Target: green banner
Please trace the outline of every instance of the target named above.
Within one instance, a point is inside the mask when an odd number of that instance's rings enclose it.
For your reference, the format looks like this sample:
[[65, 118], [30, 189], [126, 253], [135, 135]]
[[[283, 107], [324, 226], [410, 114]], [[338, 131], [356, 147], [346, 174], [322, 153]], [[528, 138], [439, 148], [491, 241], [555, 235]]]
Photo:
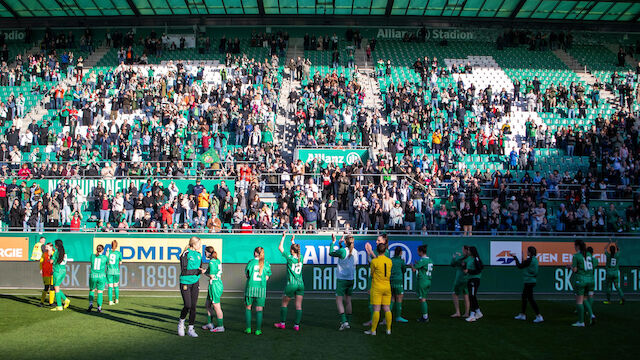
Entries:
[[366, 163], [369, 156], [368, 149], [358, 148], [360, 149], [351, 149], [335, 148], [331, 149], [319, 148], [296, 148], [297, 158], [301, 160], [305, 163], [310, 163], [315, 160], [325, 167], [329, 164], [334, 164], [342, 167], [352, 165], [358, 163]]

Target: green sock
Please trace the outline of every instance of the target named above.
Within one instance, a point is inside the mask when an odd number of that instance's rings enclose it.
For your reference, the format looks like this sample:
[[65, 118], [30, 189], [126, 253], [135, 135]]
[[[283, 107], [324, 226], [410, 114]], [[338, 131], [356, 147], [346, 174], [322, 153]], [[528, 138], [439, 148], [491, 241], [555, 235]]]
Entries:
[[582, 304], [578, 304], [576, 305], [578, 317], [578, 322], [583, 323], [584, 323], [584, 305]]
[[108, 298], [110, 302], [112, 301], [113, 297], [113, 287], [109, 286], [108, 289]]
[[263, 316], [263, 312], [261, 311], [256, 311], [256, 330], [261, 330], [262, 326]]
[[97, 303], [98, 307], [102, 307], [103, 301], [103, 293], [98, 293], [97, 296]]
[[426, 301], [424, 302], [420, 302], [420, 306], [422, 314], [424, 315], [428, 315], [428, 306]]
[[624, 297], [624, 295], [622, 290], [618, 285], [617, 289], [620, 299], [623, 299]]
[[286, 322], [288, 310], [288, 307], [281, 307], [280, 310], [280, 319], [282, 323]]
[[218, 318], [217, 321], [217, 325], [218, 327], [222, 327], [224, 326], [223, 323], [223, 318]]
[[302, 310], [296, 310], [296, 313], [295, 324], [298, 325], [300, 324], [302, 316]]
[[402, 316], [402, 303], [400, 302], [398, 302], [394, 305], [396, 305], [396, 318], [401, 318]]
[[212, 317], [211, 315], [207, 315], [207, 324], [211, 324], [212, 322]]
[[343, 323], [347, 322], [347, 317], [344, 313], [340, 313], [342, 314], [339, 314], [341, 323]]
[[117, 287], [114, 287], [115, 295], [115, 299], [118, 300], [119, 298], [119, 286], [115, 286]]
[[346, 316], [347, 322], [352, 323], [352, 314], [346, 314]]
[[373, 318], [373, 307], [370, 303], [368, 306], [368, 307], [370, 315], [370, 322]]
[[252, 328], [251, 327], [251, 320], [252, 314], [250, 309], [246, 309], [245, 311], [246, 327], [248, 329]]
[[588, 318], [587, 317], [588, 322], [590, 322], [592, 317], [593, 313], [592, 307], [590, 302], [587, 298], [586, 301], [584, 303], [584, 308], [586, 309]]
[[67, 300], [67, 297], [65, 295], [62, 291], [59, 291], [61, 299], [63, 302]]
[[393, 313], [395, 313], [395, 307], [397, 303], [393, 301], [391, 301], [390, 304], [390, 311]]
[[94, 300], [94, 295], [95, 297], [94, 291], [90, 291], [89, 296], [89, 303], [92, 304], [93, 304]]
[[60, 292], [56, 292], [55, 295], [56, 303], [58, 307], [62, 307], [62, 300], [60, 294]]

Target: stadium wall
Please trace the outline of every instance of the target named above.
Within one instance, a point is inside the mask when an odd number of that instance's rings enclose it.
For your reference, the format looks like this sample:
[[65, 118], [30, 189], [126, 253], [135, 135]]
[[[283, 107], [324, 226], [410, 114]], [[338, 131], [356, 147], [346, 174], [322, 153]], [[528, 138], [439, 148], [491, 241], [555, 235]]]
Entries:
[[[37, 261], [31, 260], [33, 246], [42, 235], [48, 242], [63, 239], [69, 259], [64, 286], [68, 288], [88, 288], [89, 257], [97, 244], [108, 244], [117, 239], [124, 258], [121, 281], [123, 289], [158, 290], [177, 290], [179, 273], [177, 257], [192, 234], [70, 233], [53, 233], [41, 235], [34, 233], [5, 233], [0, 238], [0, 287], [23, 288], [39, 288], [41, 284]], [[483, 271], [482, 286], [483, 292], [520, 294], [522, 283], [522, 275], [508, 254], [513, 252], [521, 256], [528, 246], [537, 246], [541, 265], [536, 292], [558, 294], [571, 292], [569, 264], [573, 253], [573, 237], [498, 237], [408, 236], [390, 236], [391, 252], [397, 247], [403, 247], [405, 262], [416, 262], [418, 245], [427, 244], [429, 255], [436, 264], [433, 277], [432, 291], [445, 293], [450, 291], [456, 271], [450, 264], [452, 254], [460, 250], [464, 244], [476, 246], [487, 267]], [[213, 245], [224, 263], [224, 291], [239, 292], [244, 290], [244, 264], [251, 259], [253, 250], [257, 245], [265, 247], [267, 259], [272, 265], [273, 275], [269, 283], [269, 291], [282, 291], [286, 281], [286, 271], [283, 258], [277, 249], [281, 236], [276, 234], [200, 234], [204, 245]], [[328, 256], [331, 239], [329, 235], [297, 235], [295, 241], [301, 245], [305, 266], [303, 272], [307, 291], [330, 292], [335, 288], [335, 260]], [[620, 238], [621, 285], [625, 293], [638, 293], [640, 286], [640, 261], [632, 256], [640, 252], [640, 242], [635, 238]], [[375, 241], [374, 235], [356, 235], [357, 263], [356, 291], [366, 291], [368, 269], [363, 244]], [[588, 241], [602, 264], [606, 238], [593, 238]], [[601, 266], [597, 269], [596, 290], [601, 291], [605, 283], [605, 269]], [[405, 284], [407, 291], [413, 291], [415, 275], [407, 269]], [[203, 278], [201, 286], [205, 288], [206, 282]]]

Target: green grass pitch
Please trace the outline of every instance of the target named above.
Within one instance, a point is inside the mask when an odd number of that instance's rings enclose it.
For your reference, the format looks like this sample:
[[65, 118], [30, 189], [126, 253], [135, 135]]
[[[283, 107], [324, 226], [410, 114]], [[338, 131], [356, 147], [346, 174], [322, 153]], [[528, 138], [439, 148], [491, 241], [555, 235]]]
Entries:
[[354, 300], [354, 327], [344, 332], [337, 331], [338, 319], [333, 298], [304, 300], [304, 313], [300, 332], [294, 332], [290, 325], [294, 315], [292, 302], [289, 313], [290, 321], [286, 330], [275, 329], [272, 324], [279, 319], [279, 298], [270, 298], [266, 303], [263, 336], [244, 335], [244, 314], [241, 298], [223, 297], [226, 333], [213, 334], [200, 329], [206, 318], [204, 307], [205, 294], [201, 293], [197, 321], [199, 338], [177, 337], [176, 330], [181, 301], [177, 293], [147, 293], [122, 291], [120, 304], [113, 306], [105, 305], [103, 313], [87, 313], [87, 292], [69, 291], [72, 306], [63, 312], [54, 312], [36, 306], [40, 296], [36, 290], [0, 290], [0, 352], [2, 359], [217, 359], [390, 359], [394, 358], [443, 359], [625, 359], [636, 358], [638, 346], [637, 320], [640, 314], [640, 302], [629, 302], [623, 306], [596, 304], [597, 325], [585, 328], [573, 328], [569, 325], [575, 321], [574, 304], [570, 301], [539, 301], [546, 322], [532, 325], [532, 313], [526, 322], [512, 319], [520, 307], [519, 301], [506, 300], [494, 301], [479, 299], [485, 317], [474, 324], [449, 317], [453, 309], [450, 301], [434, 300], [429, 303], [431, 322], [426, 324], [415, 323], [419, 308], [417, 301], [411, 297], [404, 302], [403, 316], [411, 321], [406, 324], [394, 323], [392, 336], [386, 336], [381, 326], [376, 337], [364, 336], [361, 323], [367, 320], [368, 313], [366, 300]]

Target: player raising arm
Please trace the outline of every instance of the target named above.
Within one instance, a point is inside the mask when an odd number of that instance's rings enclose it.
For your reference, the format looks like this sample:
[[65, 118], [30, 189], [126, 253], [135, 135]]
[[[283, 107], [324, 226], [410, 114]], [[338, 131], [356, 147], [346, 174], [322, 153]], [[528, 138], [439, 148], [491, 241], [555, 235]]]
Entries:
[[434, 267], [433, 262], [427, 255], [427, 245], [420, 245], [418, 248], [418, 254], [420, 258], [412, 267], [413, 270], [417, 272], [418, 284], [417, 282], [416, 292], [420, 302], [422, 316], [418, 320], [418, 322], [429, 322], [428, 311], [427, 296], [430, 291], [433, 267]]
[[533, 290], [537, 282], [538, 268], [537, 249], [531, 245], [527, 250], [527, 259], [522, 262], [521, 263], [515, 254], [511, 254], [516, 263], [517, 268], [523, 270], [524, 288], [521, 297], [521, 312], [514, 318], [517, 320], [526, 320], [525, 311], [526, 313], [527, 302], [529, 302], [535, 313], [536, 317], [533, 322], [535, 323], [539, 323], [544, 321], [533, 295]]
[[619, 259], [620, 249], [617, 243], [612, 243], [611, 240], [607, 246], [606, 245], [604, 251], [606, 258], [606, 267], [605, 290], [607, 299], [603, 304], [610, 304], [611, 298], [611, 292], [612, 286], [616, 289], [620, 298], [620, 304], [623, 305], [625, 301], [623, 292], [620, 286], [620, 282]]
[[336, 245], [336, 239], [335, 234], [332, 234], [332, 239], [330, 256], [338, 258], [337, 267], [336, 300], [337, 308], [341, 323], [339, 329], [341, 331], [350, 328], [352, 309], [351, 297], [353, 292], [355, 277], [355, 265], [357, 253], [354, 247], [354, 239], [352, 235], [345, 236]]
[[202, 247], [200, 238], [194, 236], [190, 238], [188, 246], [183, 251], [180, 257], [180, 266], [181, 270], [180, 277], [180, 290], [184, 305], [181, 311], [178, 327], [178, 336], [185, 336], [184, 322], [188, 313], [189, 315], [189, 325], [187, 334], [192, 337], [199, 337], [194, 329], [196, 314], [196, 309], [199, 293], [199, 276], [203, 273], [202, 266], [202, 256], [200, 252]]
[[[205, 255], [208, 260], [209, 258], [209, 265], [205, 273], [210, 279], [208, 289], [208, 293], [205, 304], [207, 311], [207, 324], [202, 327], [205, 330], [209, 330], [215, 333], [220, 333], [225, 331], [223, 323], [223, 313], [221, 307], [221, 296], [223, 292], [223, 285], [221, 277], [222, 273], [222, 265], [215, 250], [212, 246], [207, 246], [205, 249]], [[214, 311], [217, 318], [217, 326], [214, 327], [212, 323], [212, 318]]]
[[465, 306], [465, 311], [462, 317], [466, 319], [469, 315], [469, 309], [470, 307], [466, 275], [464, 272], [464, 268], [465, 260], [468, 255], [468, 246], [464, 245], [463, 248], [462, 253], [456, 252], [458, 253], [453, 254], [451, 264], [456, 269], [456, 273], [454, 281], [452, 297], [455, 311], [456, 312], [450, 316], [453, 318], [457, 318], [461, 317], [459, 305], [459, 296], [463, 295]]
[[[122, 263], [122, 253], [118, 249], [118, 244], [116, 240], [113, 240], [111, 244], [111, 249], [107, 256], [108, 260], [107, 267], [107, 273], [108, 295], [109, 305], [119, 304], [119, 292], [120, 270], [120, 266]], [[115, 294], [115, 299], [111, 296]]]
[[61, 311], [70, 305], [70, 300], [65, 296], [60, 287], [66, 275], [66, 269], [67, 257], [62, 240], [55, 240], [55, 253], [52, 249], [48, 250], [53, 254], [50, 254], [50, 261], [53, 266], [53, 284], [55, 292], [56, 302], [57, 306], [50, 311]]
[[245, 334], [252, 334], [251, 326], [252, 306], [255, 305], [256, 315], [256, 328], [255, 335], [262, 335], [263, 308], [265, 304], [267, 281], [272, 274], [270, 266], [264, 259], [264, 250], [261, 246], [254, 249], [254, 258], [246, 265], [245, 273], [247, 280], [245, 292], [245, 302], [246, 308], [245, 312], [246, 324]]
[[302, 275], [302, 260], [301, 256], [300, 245], [295, 243], [295, 235], [292, 236], [289, 252], [285, 253], [284, 248], [284, 241], [287, 233], [283, 233], [281, 241], [279, 245], [279, 251], [286, 260], [287, 264], [287, 270], [288, 278], [283, 297], [280, 312], [280, 322], [274, 324], [276, 328], [285, 329], [285, 323], [287, 318], [288, 306], [291, 298], [295, 298], [296, 315], [293, 329], [298, 332], [302, 316], [302, 304], [304, 292], [304, 285]]
[[103, 292], [107, 278], [106, 277], [106, 270], [107, 258], [103, 253], [104, 249], [104, 245], [97, 245], [96, 253], [91, 255], [90, 260], [91, 267], [90, 271], [89, 288], [89, 306], [87, 312], [92, 312], [94, 299], [97, 292], [97, 298], [98, 312], [102, 312]]
[[402, 312], [402, 305], [404, 290], [404, 275], [407, 267], [405, 262], [402, 257], [403, 249], [401, 246], [397, 246], [394, 250], [394, 255], [391, 259], [392, 263], [391, 278], [390, 277], [392, 295], [391, 308], [392, 313], [394, 313], [396, 322], [406, 323], [408, 321], [401, 316]]
[[386, 329], [387, 336], [391, 334], [392, 318], [392, 314], [390, 310], [391, 294], [391, 290], [390, 279], [392, 264], [391, 260], [385, 255], [387, 248], [385, 244], [377, 244], [377, 257], [371, 260], [370, 267], [372, 278], [370, 296], [370, 301], [373, 308], [373, 312], [371, 326], [370, 330], [364, 332], [368, 335], [376, 335], [376, 331], [380, 317], [380, 311], [381, 307], [385, 311]]
[[586, 308], [588, 314], [588, 318], [591, 319], [592, 311], [590, 304], [584, 301], [585, 290], [587, 289], [587, 272], [593, 268], [589, 258], [587, 256], [586, 246], [583, 240], [576, 240], [574, 244], [576, 253], [573, 256], [571, 268], [573, 272], [572, 277], [573, 286], [576, 296], [576, 308], [578, 317], [578, 321], [571, 325], [575, 327], [585, 327], [584, 317]]
[[[385, 256], [390, 257], [390, 254], [388, 250], [389, 244], [389, 240], [387, 234], [382, 234], [377, 236], [376, 241], [376, 246], [380, 244], [384, 244], [386, 246], [387, 250], [385, 253]], [[369, 257], [369, 261], [370, 261], [378, 256], [373, 249], [370, 243], [365, 243], [365, 250]], [[370, 302], [369, 307], [369, 320], [362, 325], [368, 328], [371, 324], [373, 312], [373, 307]], [[371, 293], [370, 292], [371, 283], [372, 279], [372, 275], [370, 272], [367, 279], [367, 292]]]

